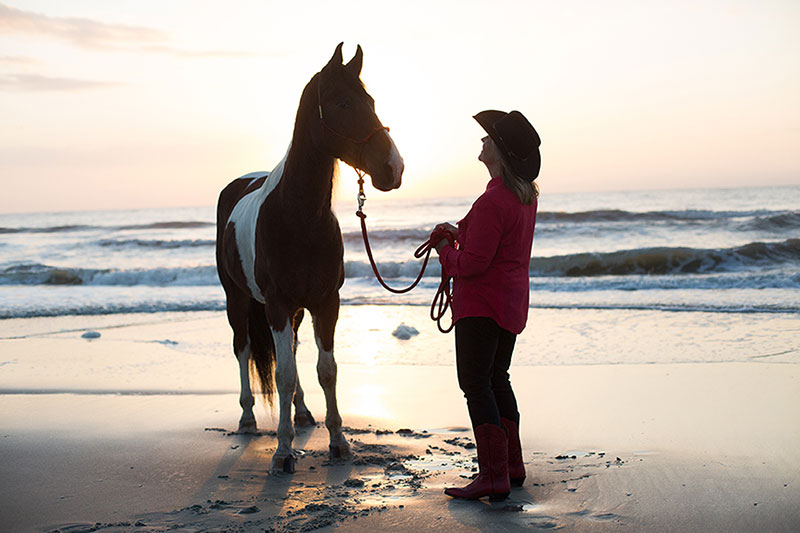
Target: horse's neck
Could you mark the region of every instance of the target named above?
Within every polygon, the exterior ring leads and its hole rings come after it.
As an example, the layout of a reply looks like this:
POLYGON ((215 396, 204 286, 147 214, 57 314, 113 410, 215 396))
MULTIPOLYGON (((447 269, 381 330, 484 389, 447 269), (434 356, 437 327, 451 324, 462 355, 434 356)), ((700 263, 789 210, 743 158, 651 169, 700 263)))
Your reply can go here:
POLYGON ((324 153, 315 146, 312 139, 310 128, 316 126, 316 122, 305 117, 298 116, 299 122, 295 129, 290 149, 286 157, 284 176, 279 186, 281 196, 292 205, 293 209, 303 216, 311 216, 318 213, 329 213, 331 208, 334 169, 336 164, 336 159, 324 153))
POLYGON ((335 159, 316 152, 299 149, 294 153, 294 143, 286 162, 285 175, 287 179, 282 181, 283 189, 281 194, 299 208, 305 210, 317 211, 321 209, 330 209, 331 205, 335 159))

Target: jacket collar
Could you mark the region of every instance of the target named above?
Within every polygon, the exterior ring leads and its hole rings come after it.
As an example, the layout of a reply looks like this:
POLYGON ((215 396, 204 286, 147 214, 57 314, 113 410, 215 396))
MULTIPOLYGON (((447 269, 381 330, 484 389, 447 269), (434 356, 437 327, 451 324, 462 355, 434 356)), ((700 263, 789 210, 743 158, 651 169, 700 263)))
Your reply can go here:
POLYGON ((487 183, 486 190, 489 190, 494 188, 498 186, 503 186, 502 177, 503 176, 499 175, 495 177, 494 177, 487 183))

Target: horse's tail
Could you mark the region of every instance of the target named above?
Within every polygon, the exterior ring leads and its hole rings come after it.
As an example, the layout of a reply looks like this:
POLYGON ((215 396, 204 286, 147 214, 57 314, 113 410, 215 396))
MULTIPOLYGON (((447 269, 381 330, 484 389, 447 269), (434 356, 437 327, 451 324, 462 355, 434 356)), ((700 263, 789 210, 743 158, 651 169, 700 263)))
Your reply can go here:
POLYGON ((261 392, 269 404, 273 404, 274 387, 275 346, 267 319, 264 305, 251 299, 248 315, 248 329, 251 353, 250 362, 253 377, 257 376, 261 392))

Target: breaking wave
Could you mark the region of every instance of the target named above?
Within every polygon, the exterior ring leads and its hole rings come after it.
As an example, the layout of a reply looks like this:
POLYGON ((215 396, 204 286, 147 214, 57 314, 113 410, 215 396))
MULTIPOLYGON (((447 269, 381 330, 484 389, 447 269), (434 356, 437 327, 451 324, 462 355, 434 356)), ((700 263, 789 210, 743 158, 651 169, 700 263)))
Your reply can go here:
POLYGON ((107 286, 199 286, 219 284, 216 269, 214 265, 182 268, 129 269, 125 270, 103 269, 67 268, 49 266, 35 263, 12 266, 0 271, 0 285, 84 285, 107 286))
POLYGON ((739 247, 723 249, 699 249, 679 247, 673 248, 665 247, 649 248, 602 253, 584 253, 542 258, 533 258, 531 266, 531 274, 543 276, 568 276, 572 277, 610 275, 614 276, 627 275, 637 275, 694 274, 716 272, 732 272, 754 268, 774 267, 800 262, 800 239, 789 239, 783 242, 769 243, 755 242, 739 247))
MULTIPOLYGON (((531 260, 530 271, 532 277, 590 278, 604 276, 644 276, 653 277, 673 275, 681 276, 689 284, 688 275, 695 275, 778 270, 791 266, 800 265, 800 239, 789 239, 785 241, 770 243, 754 242, 744 246, 721 249, 667 248, 648 248, 602 253, 583 253, 549 257, 536 257, 531 260)), ((98 269, 59 267, 33 263, 11 265, 0 271, 0 285, 184 286, 199 286, 219 284, 215 265, 175 268, 131 269, 98 269)), ((416 277, 421 264, 419 260, 385 261, 378 264, 381 275, 387 279, 416 277)), ((372 268, 367 261, 352 260, 345 263, 346 278, 372 277, 372 268)), ((435 259, 430 261, 425 277, 440 277, 440 266, 435 259)), ((167 241, 151 241, 148 245, 164 247, 183 245, 167 241)), ((191 241, 197 246, 211 246, 213 241, 191 241)), ((795 276, 790 283, 800 283, 800 276, 795 276)))

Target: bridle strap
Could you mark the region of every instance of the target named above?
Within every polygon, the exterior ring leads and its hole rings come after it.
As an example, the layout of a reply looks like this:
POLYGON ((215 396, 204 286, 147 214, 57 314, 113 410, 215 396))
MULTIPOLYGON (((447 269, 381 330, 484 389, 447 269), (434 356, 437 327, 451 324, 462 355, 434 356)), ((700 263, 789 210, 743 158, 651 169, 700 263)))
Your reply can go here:
POLYGON ((356 139, 338 131, 329 125, 325 119, 321 102, 321 78, 318 78, 317 82, 318 108, 320 121, 323 127, 332 133, 361 147, 370 141, 371 138, 377 133, 384 130, 389 132, 390 128, 386 126, 376 126, 367 136, 362 139, 356 139))
MULTIPOLYGON (((374 135, 380 131, 385 131, 389 132, 390 128, 382 125, 375 128, 365 137, 359 140, 348 136, 338 131, 329 125, 325 119, 321 101, 321 76, 318 75, 317 82, 318 109, 320 121, 323 128, 340 137, 350 142, 359 146, 357 160, 360 161, 363 148, 370 140, 374 135)), ((366 200, 366 196, 364 192, 364 178, 365 172, 354 166, 353 167, 358 176, 359 193, 358 196, 358 213, 362 213, 363 207, 366 200)))

